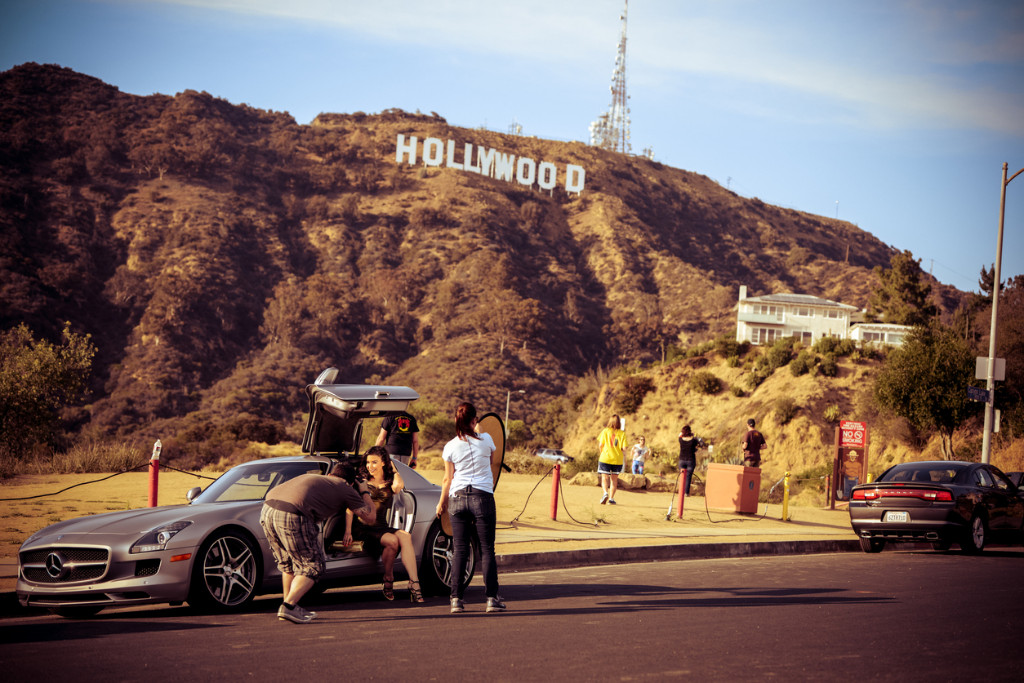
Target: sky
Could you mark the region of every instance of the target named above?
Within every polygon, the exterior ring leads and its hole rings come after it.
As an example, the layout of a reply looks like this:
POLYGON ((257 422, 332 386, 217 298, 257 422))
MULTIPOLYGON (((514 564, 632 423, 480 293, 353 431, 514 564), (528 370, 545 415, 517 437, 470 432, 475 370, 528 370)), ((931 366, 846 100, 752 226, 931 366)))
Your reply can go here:
MULTIPOLYGON (((739 194, 772 204, 851 222, 899 250, 909 250, 940 282, 977 292, 980 269, 996 261, 1003 162, 1010 177, 1024 166, 1024 3, 1011 0, 636 0, 629 4, 626 65, 633 152, 650 149, 658 162, 704 175, 739 194)), ((239 104, 288 113, 304 125, 321 113, 377 112, 391 108, 441 114, 451 125, 508 132, 513 123, 537 138, 589 141, 589 124, 611 106, 610 84, 621 31, 623 0, 417 0, 5 0, 0 7, 0 71, 27 62, 60 64, 137 95, 198 90, 239 104)), ((1002 278, 1024 273, 1024 174, 1006 186, 1002 278)))

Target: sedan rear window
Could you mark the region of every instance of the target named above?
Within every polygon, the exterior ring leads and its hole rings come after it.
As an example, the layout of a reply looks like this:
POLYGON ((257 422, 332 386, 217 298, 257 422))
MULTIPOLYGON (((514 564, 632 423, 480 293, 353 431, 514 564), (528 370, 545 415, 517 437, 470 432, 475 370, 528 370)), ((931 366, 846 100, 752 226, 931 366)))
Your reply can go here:
POLYGON ((905 467, 894 468, 881 477, 878 481, 899 482, 940 483, 952 483, 961 469, 948 466, 912 467, 905 467))

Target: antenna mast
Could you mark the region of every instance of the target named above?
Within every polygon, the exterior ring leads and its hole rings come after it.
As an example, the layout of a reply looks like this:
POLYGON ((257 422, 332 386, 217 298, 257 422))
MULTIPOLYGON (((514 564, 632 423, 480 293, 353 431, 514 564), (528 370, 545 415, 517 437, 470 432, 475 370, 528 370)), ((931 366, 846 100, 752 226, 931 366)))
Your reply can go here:
POLYGON ((629 108, 626 81, 626 57, 628 0, 625 0, 621 20, 621 31, 611 86, 612 102, 608 111, 600 115, 597 120, 589 125, 591 144, 607 150, 627 153, 631 153, 629 108))

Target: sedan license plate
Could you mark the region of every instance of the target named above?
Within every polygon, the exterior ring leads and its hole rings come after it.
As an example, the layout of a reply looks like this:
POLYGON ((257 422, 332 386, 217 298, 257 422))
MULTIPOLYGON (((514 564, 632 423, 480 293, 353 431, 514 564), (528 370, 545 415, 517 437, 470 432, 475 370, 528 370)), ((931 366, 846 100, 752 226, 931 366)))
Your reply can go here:
POLYGON ((905 511, 886 511, 884 518, 884 522, 909 522, 909 513, 905 511))

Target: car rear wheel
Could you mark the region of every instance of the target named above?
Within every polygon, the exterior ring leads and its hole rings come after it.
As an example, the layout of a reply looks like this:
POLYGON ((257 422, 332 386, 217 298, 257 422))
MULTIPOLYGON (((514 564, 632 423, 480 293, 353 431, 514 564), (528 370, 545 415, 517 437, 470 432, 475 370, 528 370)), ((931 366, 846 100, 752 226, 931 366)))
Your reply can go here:
POLYGON ((970 527, 965 533, 960 543, 962 549, 965 553, 974 554, 978 554, 983 551, 987 538, 987 525, 983 516, 979 514, 975 513, 971 521, 970 527))
POLYGON ((876 553, 881 552, 885 545, 885 539, 865 538, 860 538, 859 541, 863 551, 869 553, 876 553))
MULTIPOLYGON (((429 595, 449 595, 454 551, 453 539, 444 532, 439 522, 435 521, 428 532, 420 565, 419 576, 423 590, 429 595)), ((480 553, 478 542, 474 537, 462 585, 468 585, 473 576, 480 553)))
POLYGON ((245 534, 239 531, 224 531, 211 536, 202 546, 194 564, 192 580, 188 601, 194 606, 222 611, 238 609, 250 602, 255 594, 259 578, 259 563, 257 559, 255 543, 245 534))

